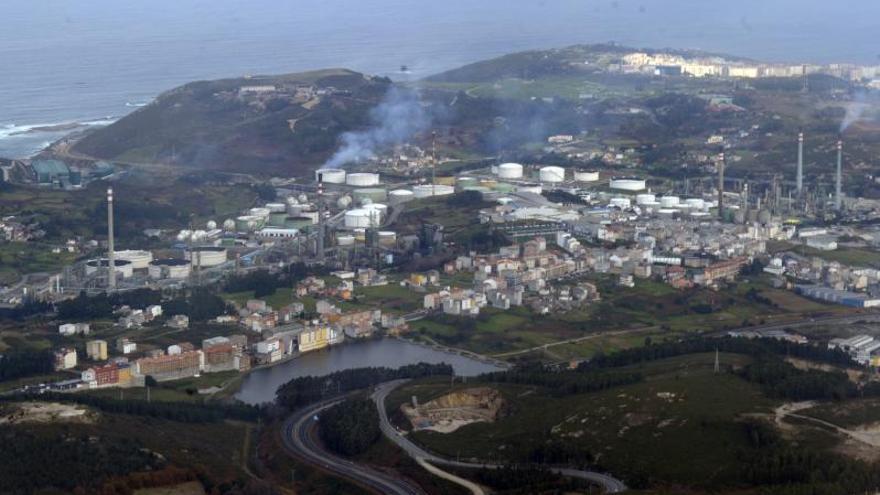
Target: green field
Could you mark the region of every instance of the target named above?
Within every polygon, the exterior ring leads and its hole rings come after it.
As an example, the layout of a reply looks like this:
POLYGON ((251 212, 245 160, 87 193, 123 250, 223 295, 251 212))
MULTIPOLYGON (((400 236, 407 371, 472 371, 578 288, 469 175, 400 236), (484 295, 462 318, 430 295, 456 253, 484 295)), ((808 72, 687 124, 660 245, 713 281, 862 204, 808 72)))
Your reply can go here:
MULTIPOLYGON (((738 421, 743 415, 769 412, 776 403, 765 398, 758 388, 727 372, 713 374, 713 354, 698 354, 667 359, 629 368, 646 374, 645 382, 600 392, 561 397, 551 396, 539 387, 506 384, 496 385, 509 403, 509 414, 495 423, 475 423, 448 434, 424 431, 411 434, 414 439, 434 451, 451 457, 516 460, 551 438, 579 451, 590 452, 602 467, 624 478, 647 476, 654 482, 706 487, 735 485, 738 480, 738 460, 734 452, 747 447, 747 439, 738 421)), ((426 381, 407 385, 389 397, 386 405, 391 413, 395 413, 400 404, 414 395, 423 403, 450 390, 448 382, 426 381)), ((720 359, 724 366, 741 366, 750 360, 744 356, 723 354, 720 359)))
POLYGON ((0 285, 10 285, 19 281, 22 275, 30 273, 54 273, 59 271, 65 266, 72 263, 78 255, 64 251, 56 254, 51 252, 53 246, 40 242, 12 242, 0 244, 0 285))

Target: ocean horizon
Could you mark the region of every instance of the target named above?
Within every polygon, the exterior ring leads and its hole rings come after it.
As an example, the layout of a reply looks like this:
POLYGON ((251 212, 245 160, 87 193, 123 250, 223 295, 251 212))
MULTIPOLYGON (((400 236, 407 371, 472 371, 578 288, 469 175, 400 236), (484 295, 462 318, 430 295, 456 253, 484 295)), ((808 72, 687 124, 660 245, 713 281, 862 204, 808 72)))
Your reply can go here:
POLYGON ((403 0, 305 0, 294 2, 271 0, 159 0, 143 2, 40 0, 5 0, 0 8, 4 22, 0 43, 0 157, 27 157, 73 129, 106 124, 148 103, 160 93, 190 81, 255 74, 275 74, 331 67, 343 67, 397 79, 418 78, 472 62, 517 51, 612 41, 634 47, 699 49, 773 62, 879 64, 875 25, 880 15, 880 2, 858 1, 843 7, 821 0, 710 2, 703 0, 619 0, 595 2, 586 0, 525 1, 505 0, 418 2, 403 0), (409 68, 408 75, 398 72, 403 64, 409 68))

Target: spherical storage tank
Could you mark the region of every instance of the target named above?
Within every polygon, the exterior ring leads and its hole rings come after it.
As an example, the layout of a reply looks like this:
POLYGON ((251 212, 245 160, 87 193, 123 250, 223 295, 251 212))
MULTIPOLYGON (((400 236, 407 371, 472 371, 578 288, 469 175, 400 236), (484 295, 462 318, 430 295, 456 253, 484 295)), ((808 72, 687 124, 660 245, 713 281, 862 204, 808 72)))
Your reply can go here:
POLYGON ((542 167, 539 171, 539 177, 540 181, 545 182, 549 182, 554 183, 563 182, 565 178, 565 171, 562 167, 554 166, 548 166, 546 167, 542 167))
POLYGON ((231 219, 226 219, 223 223, 223 230, 227 231, 231 231, 235 230, 236 226, 236 224, 235 220, 231 219))
POLYGON ((347 228, 365 228, 378 226, 380 222, 381 212, 378 210, 354 209, 345 212, 344 217, 344 223, 347 228))
POLYGON ((522 178, 523 174, 523 165, 516 163, 503 163, 497 167, 497 174, 499 178, 506 179, 515 179, 522 178))
POLYGON ((610 188, 612 189, 628 191, 641 191, 646 189, 646 180, 636 177, 615 177, 610 180, 610 188))
POLYGON ((342 209, 346 209, 347 208, 351 205, 352 201, 352 197, 347 195, 346 195, 339 197, 337 201, 337 206, 342 209))
POLYGON ((593 171, 581 170, 575 172, 574 175, 575 180, 579 182, 595 182, 599 180, 599 171, 593 171))
POLYGON ((217 229, 218 225, 216 221, 212 220, 209 220, 206 224, 206 228, 209 230, 213 230, 217 229))
POLYGON ((380 178, 379 174, 373 173, 351 173, 346 176, 345 183, 349 185, 362 187, 365 186, 372 186, 380 184, 380 178))
POLYGON ((342 184, 346 182, 346 173, 344 170, 336 169, 319 169, 315 171, 315 181, 334 184, 342 184))
MULTIPOLYGON (((106 273, 110 263, 107 258, 88 260, 86 263, 86 274, 90 275, 98 273, 99 270, 106 273)), ((114 271, 119 274, 121 274, 123 278, 130 278, 133 274, 133 268, 132 263, 126 260, 114 260, 114 271)))
POLYGON ((182 279, 188 277, 191 271, 190 266, 190 262, 185 259, 175 258, 169 258, 152 261, 149 266, 148 271, 149 276, 154 279, 182 279))
POLYGON ((205 246, 197 246, 199 247, 187 248, 185 251, 185 258, 191 261, 194 266, 198 266, 204 268, 216 266, 227 262, 227 251, 225 247, 205 246))
POLYGON ((124 250, 122 251, 115 251, 115 259, 117 263, 123 260, 130 262, 133 270, 146 269, 151 261, 153 260, 152 252, 140 250, 124 250))

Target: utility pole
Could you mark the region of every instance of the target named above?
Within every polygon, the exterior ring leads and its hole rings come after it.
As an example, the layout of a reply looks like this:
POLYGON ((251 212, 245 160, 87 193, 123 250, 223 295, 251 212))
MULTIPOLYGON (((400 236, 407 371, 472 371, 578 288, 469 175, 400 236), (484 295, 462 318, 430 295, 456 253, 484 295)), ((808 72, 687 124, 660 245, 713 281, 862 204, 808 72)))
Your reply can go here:
POLYGON ((714 373, 716 374, 720 373, 720 366, 719 351, 717 347, 716 348, 715 360, 714 365, 714 373))
POLYGON ((111 186, 107 191, 108 217, 108 287, 111 291, 115 290, 116 286, 115 259, 114 240, 114 228, 113 205, 113 191, 111 186))

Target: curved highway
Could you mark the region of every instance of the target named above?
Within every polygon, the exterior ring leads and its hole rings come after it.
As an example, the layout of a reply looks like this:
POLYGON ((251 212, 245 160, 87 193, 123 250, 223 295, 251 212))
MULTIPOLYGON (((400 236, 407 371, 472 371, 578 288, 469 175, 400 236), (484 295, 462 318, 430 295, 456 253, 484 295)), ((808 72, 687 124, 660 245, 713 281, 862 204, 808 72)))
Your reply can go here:
MULTIPOLYGON (((378 409, 383 434, 414 459, 426 461, 436 465, 443 465, 452 467, 484 469, 496 469, 504 466, 495 464, 469 463, 450 460, 433 454, 425 450, 411 441, 399 432, 389 421, 385 407, 385 400, 390 392, 409 380, 395 380, 379 385, 371 396, 378 409)), ((620 493, 627 490, 626 485, 621 481, 606 474, 569 468, 550 468, 552 472, 565 476, 583 479, 603 486, 606 493, 620 493)))
POLYGON ((404 495, 423 495, 423 491, 418 487, 402 479, 392 477, 376 470, 339 457, 323 449, 314 439, 312 433, 319 414, 326 409, 344 400, 344 398, 337 398, 310 405, 292 414, 283 424, 282 436, 285 449, 293 455, 315 466, 381 494, 404 495))

